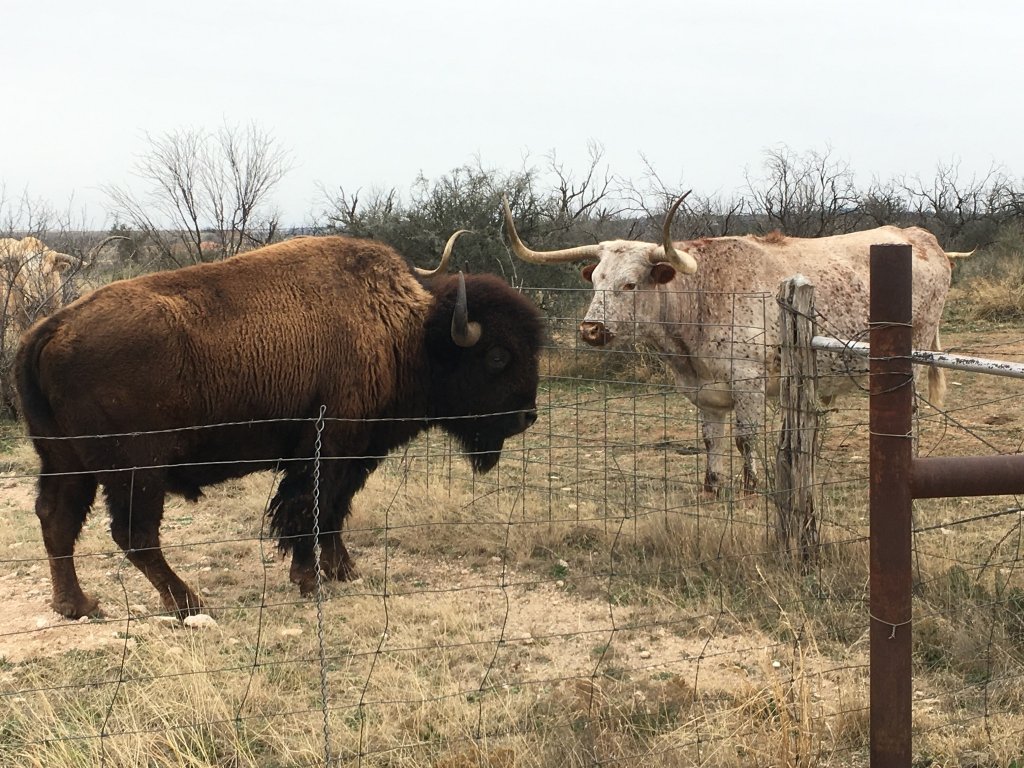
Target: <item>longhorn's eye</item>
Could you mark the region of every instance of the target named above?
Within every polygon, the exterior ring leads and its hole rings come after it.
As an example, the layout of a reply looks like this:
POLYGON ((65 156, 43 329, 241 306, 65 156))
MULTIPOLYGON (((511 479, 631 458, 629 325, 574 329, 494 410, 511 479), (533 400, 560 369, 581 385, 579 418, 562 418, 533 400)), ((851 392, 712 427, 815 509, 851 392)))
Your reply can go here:
POLYGON ((511 358, 510 352, 505 347, 493 347, 486 353, 485 363, 487 370, 493 373, 499 372, 505 369, 509 363, 511 358))
POLYGON ((635 283, 626 283, 622 286, 622 290, 629 291, 633 291, 636 287, 635 283))

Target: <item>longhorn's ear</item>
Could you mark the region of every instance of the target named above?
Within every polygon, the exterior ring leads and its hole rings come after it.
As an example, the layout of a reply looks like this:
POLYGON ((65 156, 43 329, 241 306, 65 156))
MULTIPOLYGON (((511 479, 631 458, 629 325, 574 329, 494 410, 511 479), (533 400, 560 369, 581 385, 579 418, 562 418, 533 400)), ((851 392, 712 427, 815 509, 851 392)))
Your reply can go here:
POLYGON ((674 267, 667 263, 661 262, 652 266, 651 271, 652 280, 657 284, 665 284, 674 279, 677 273, 674 267))
POLYGON ((581 270, 581 274, 584 280, 590 283, 593 283, 592 276, 593 272, 597 265, 598 264, 591 263, 584 266, 581 270))

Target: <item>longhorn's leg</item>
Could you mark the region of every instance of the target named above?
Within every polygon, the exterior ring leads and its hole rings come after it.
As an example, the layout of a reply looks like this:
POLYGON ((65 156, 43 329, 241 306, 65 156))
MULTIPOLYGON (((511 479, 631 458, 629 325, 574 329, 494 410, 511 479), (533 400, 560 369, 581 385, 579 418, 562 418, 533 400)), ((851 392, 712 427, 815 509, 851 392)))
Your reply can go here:
POLYGON ((77 575, 74 560, 74 546, 95 496, 97 484, 94 476, 85 474, 65 475, 50 474, 54 469, 44 456, 36 505, 36 513, 39 519, 50 568, 52 589, 52 607, 56 612, 69 618, 77 618, 98 612, 98 601, 82 591, 77 575))
POLYGON ((159 475, 148 472, 134 472, 134 479, 131 473, 122 473, 114 480, 104 484, 111 516, 111 531, 113 539, 125 552, 130 562, 144 574, 160 595, 164 609, 181 617, 201 612, 203 604, 195 592, 184 583, 167 563, 160 546, 159 530, 164 509, 164 483, 159 475))
POLYGON ((735 414, 736 428, 735 443, 744 461, 743 486, 746 492, 754 492, 759 484, 760 464, 756 449, 758 435, 764 418, 765 398, 763 391, 747 391, 735 396, 735 414))
POLYGON ((729 417, 729 411, 724 409, 713 409, 705 407, 700 410, 702 434, 707 458, 704 485, 704 492, 709 495, 721 496, 724 481, 728 478, 728 461, 731 451, 727 433, 729 417))

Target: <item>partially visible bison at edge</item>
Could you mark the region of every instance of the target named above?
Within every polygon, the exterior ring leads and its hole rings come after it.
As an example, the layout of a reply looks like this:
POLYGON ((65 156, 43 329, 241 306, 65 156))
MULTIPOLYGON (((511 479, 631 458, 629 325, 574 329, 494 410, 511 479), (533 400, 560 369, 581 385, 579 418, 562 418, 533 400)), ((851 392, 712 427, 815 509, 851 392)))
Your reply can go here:
POLYGON ((321 438, 319 489, 321 572, 326 578, 347 579, 355 572, 339 533, 353 497, 386 454, 434 424, 452 435, 467 452, 474 471, 486 472, 496 465, 505 440, 535 422, 542 321, 537 308, 496 276, 417 271, 388 246, 370 240, 326 237, 293 239, 225 260, 116 282, 94 291, 34 325, 24 336, 16 361, 17 386, 23 414, 41 463, 36 506, 51 571, 54 610, 70 618, 96 613, 99 602, 81 590, 73 558, 75 543, 100 484, 104 487, 114 540, 158 591, 166 609, 183 616, 201 611, 202 601, 171 569, 160 548, 159 532, 166 492, 196 500, 206 486, 263 469, 283 473, 269 510, 271 529, 283 550, 292 552, 290 577, 305 595, 314 590, 318 573, 313 539, 314 451, 320 407, 327 407, 321 438))

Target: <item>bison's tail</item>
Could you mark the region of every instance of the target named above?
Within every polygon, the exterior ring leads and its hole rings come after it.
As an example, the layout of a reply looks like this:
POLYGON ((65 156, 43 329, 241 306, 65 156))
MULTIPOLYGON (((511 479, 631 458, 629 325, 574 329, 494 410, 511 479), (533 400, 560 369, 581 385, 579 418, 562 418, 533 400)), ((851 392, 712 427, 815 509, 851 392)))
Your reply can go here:
MULTIPOLYGON (((941 409, 943 405, 946 392, 946 382, 944 369, 934 366, 928 366, 929 400, 936 409, 941 409)), ((941 351, 941 344, 937 327, 931 345, 932 350, 937 352, 941 351)))
POLYGON ((19 410, 29 429, 30 436, 50 436, 58 434, 58 429, 50 402, 40 383, 40 356, 45 346, 50 340, 60 323, 56 318, 51 317, 31 327, 23 336, 15 360, 15 381, 19 410))

